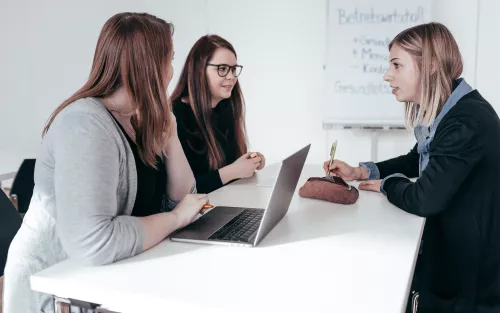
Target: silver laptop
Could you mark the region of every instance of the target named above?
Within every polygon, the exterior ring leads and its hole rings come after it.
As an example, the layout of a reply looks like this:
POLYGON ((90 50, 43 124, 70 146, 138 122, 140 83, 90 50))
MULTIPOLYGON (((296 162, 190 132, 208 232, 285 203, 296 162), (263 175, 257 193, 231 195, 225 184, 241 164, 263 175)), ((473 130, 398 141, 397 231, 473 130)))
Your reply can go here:
POLYGON ((173 233, 170 237, 172 241, 177 241, 199 243, 232 245, 253 247, 257 245, 282 218, 287 212, 293 196, 310 148, 309 144, 284 160, 281 164, 277 178, 274 184, 270 198, 266 208, 255 208, 235 207, 217 206, 207 213, 189 225, 173 233))

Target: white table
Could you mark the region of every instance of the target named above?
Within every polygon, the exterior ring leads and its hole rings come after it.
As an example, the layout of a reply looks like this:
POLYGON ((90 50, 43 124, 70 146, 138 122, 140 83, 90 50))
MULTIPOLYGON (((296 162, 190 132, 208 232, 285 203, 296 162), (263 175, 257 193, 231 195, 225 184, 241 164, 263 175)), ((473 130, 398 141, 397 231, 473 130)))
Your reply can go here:
MULTIPOLYGON (((111 310, 125 313, 140 312, 376 312, 384 313, 403 312, 407 297, 425 219, 407 213, 390 204, 382 194, 361 191, 357 204, 346 206, 302 198, 296 194, 287 214, 256 248, 247 248, 171 242, 169 238, 147 252, 111 265, 99 267, 81 267, 69 260, 58 264, 31 277, 31 286, 35 290, 65 298, 72 298, 99 304, 111 310)), ((238 181, 209 195, 214 205, 236 205, 263 206, 267 202, 276 166, 270 166, 253 178, 238 181)), ((320 165, 305 165, 298 188, 311 176, 324 176, 320 165)))

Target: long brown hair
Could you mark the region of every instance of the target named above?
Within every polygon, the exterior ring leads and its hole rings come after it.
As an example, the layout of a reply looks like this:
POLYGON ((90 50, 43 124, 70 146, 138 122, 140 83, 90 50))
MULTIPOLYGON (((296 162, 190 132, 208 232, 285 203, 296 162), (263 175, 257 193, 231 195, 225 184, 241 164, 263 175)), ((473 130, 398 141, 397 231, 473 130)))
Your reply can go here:
POLYGON ((156 157, 162 153, 160 148, 162 140, 170 135, 171 115, 170 117, 171 106, 167 96, 167 73, 168 65, 173 55, 172 41, 173 25, 152 15, 144 13, 119 13, 110 18, 103 27, 98 39, 90 75, 87 82, 75 93, 61 104, 51 115, 43 131, 44 136, 47 132, 50 126, 58 114, 74 101, 87 97, 105 97, 116 91, 122 85, 131 99, 136 113, 131 119, 132 125, 136 134, 136 143, 140 156, 145 163, 152 167, 156 168, 156 157))
MULTIPOLYGON (((219 48, 225 48, 231 51, 237 57, 236 52, 232 45, 226 40, 216 35, 207 35, 200 38, 194 45, 188 54, 186 62, 182 70, 178 83, 171 96, 172 102, 180 100, 183 97, 188 97, 191 108, 194 113, 197 123, 199 132, 206 144, 208 153, 209 165, 212 170, 218 169, 224 166, 226 161, 224 154, 214 135, 214 128, 212 124, 212 96, 210 92, 208 80, 206 73, 206 68, 215 51, 219 48)), ((233 125, 236 143, 236 152, 237 158, 247 152, 247 143, 245 121, 244 115, 245 111, 244 99, 239 82, 238 80, 232 90, 230 98, 222 101, 229 101, 229 105, 225 106, 229 112, 224 116, 229 116, 234 120, 233 125)))
POLYGON ((429 125, 433 123, 448 98, 451 94, 453 81, 459 78, 463 70, 463 61, 457 44, 453 36, 446 26, 442 24, 433 22, 434 23, 421 24, 405 30, 398 34, 389 44, 389 51, 395 43, 402 48, 412 56, 416 64, 421 76, 421 80, 420 84, 421 90, 420 103, 418 105, 411 102, 405 103, 405 121, 407 126, 411 128, 419 124, 429 125))

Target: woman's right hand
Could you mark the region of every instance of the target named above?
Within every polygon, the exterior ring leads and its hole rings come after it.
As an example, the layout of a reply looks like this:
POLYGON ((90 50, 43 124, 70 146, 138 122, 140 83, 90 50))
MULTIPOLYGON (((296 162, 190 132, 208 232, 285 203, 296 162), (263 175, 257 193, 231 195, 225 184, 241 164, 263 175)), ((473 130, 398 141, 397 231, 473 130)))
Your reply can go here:
POLYGON ((338 160, 334 160, 331 166, 328 168, 330 161, 325 161, 323 167, 325 171, 332 176, 337 176, 341 177, 344 181, 350 181, 362 179, 362 172, 360 167, 353 167, 342 161, 338 160))
POLYGON ((256 169, 260 166, 262 159, 259 155, 252 157, 250 152, 244 154, 234 162, 230 165, 233 173, 233 178, 245 178, 250 177, 254 174, 256 169))
POLYGON ((208 196, 205 194, 187 194, 176 207, 172 211, 176 216, 178 228, 181 228, 188 225, 193 221, 197 214, 199 214, 204 204, 208 203, 208 196))

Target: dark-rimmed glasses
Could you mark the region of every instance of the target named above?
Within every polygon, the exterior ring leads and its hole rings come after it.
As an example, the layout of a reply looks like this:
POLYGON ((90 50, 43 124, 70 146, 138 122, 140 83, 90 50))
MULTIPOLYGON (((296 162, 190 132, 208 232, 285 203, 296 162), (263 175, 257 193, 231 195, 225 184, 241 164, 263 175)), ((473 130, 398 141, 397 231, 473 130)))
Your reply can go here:
POLYGON ((212 66, 217 67, 217 71, 219 76, 222 77, 226 77, 229 73, 230 69, 231 70, 234 76, 237 77, 240 75, 243 67, 244 66, 238 65, 231 66, 227 64, 213 64, 209 63, 208 66, 212 66))

